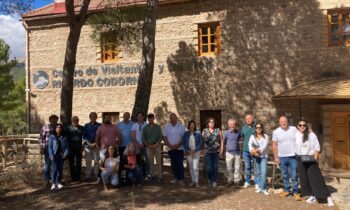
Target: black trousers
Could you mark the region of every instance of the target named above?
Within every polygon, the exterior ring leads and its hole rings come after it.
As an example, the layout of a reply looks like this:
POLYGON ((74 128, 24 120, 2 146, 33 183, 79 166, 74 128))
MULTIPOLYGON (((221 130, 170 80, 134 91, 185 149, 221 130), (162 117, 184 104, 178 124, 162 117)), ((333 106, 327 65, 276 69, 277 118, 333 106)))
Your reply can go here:
POLYGON ((330 194, 328 189, 326 185, 320 169, 318 165, 319 164, 315 162, 313 163, 302 163, 297 157, 298 169, 299 177, 300 181, 301 189, 302 196, 310 196, 312 195, 316 197, 316 199, 326 199, 330 194))
POLYGON ((81 172, 82 158, 82 154, 80 149, 74 149, 70 150, 69 158, 70 168, 70 173, 72 181, 79 181, 80 179, 81 172))

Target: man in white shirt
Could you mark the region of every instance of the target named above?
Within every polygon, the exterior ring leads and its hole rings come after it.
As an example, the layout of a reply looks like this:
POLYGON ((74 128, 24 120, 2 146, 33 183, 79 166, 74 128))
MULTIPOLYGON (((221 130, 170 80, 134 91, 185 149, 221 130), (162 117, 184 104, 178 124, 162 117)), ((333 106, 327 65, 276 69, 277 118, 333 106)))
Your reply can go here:
POLYGON ((147 124, 144 119, 144 115, 143 112, 138 112, 136 115, 137 118, 137 122, 133 124, 132 128, 131 129, 131 136, 132 140, 140 150, 140 155, 141 153, 143 163, 142 164, 142 170, 144 174, 147 178, 150 178, 150 167, 148 158, 147 154, 146 149, 142 141, 142 132, 144 128, 147 124))
POLYGON ((185 131, 185 127, 181 124, 178 122, 177 115, 173 113, 171 114, 170 115, 170 123, 166 124, 166 125, 163 130, 163 136, 165 144, 168 146, 168 154, 170 158, 171 162, 172 171, 173 171, 175 177, 176 178, 170 182, 174 184, 178 183, 181 185, 185 185, 184 178, 184 170, 183 161, 184 155, 183 146, 183 142, 182 138, 185 131))
POLYGON ((281 169, 284 188, 284 192, 279 195, 282 197, 286 197, 290 194, 294 195, 295 200, 301 201, 301 197, 298 193, 298 182, 297 165, 297 161, 295 155, 295 135, 298 131, 296 127, 288 125, 288 119, 284 116, 279 117, 279 123, 280 127, 273 131, 272 139, 273 143, 274 160, 276 164, 280 165, 280 169, 281 169), (292 190, 290 190, 290 178, 292 182, 291 185, 292 190))

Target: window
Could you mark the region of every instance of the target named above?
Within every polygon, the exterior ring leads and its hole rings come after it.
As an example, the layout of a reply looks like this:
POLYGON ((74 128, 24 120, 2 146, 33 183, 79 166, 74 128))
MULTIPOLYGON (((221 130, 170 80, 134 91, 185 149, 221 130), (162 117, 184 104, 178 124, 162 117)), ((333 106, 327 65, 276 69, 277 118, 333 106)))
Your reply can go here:
POLYGON ((114 62, 119 60, 118 54, 120 53, 120 50, 116 43, 106 43, 102 41, 101 52, 101 58, 103 63, 106 62, 114 62))
POLYGON ((213 22, 215 23, 201 24, 198 26, 199 38, 199 54, 200 56, 211 55, 218 55, 220 51, 220 26, 219 22, 213 22))
POLYGON ((332 10, 328 11, 328 41, 330 46, 339 45, 341 45, 350 46, 350 9, 345 9, 347 10, 332 10))

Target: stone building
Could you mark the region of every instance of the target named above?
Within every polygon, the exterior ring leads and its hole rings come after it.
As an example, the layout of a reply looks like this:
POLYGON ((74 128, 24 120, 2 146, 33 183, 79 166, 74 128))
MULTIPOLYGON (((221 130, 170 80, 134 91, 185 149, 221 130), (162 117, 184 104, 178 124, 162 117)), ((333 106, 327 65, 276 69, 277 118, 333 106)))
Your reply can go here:
MULTIPOLYGON (((350 169, 350 47, 350 0, 211 0, 163 0, 160 5, 156 33, 156 58, 149 112, 155 113, 158 121, 163 125, 171 112, 177 113, 180 119, 185 123, 194 118, 203 127, 208 116, 215 117, 220 127, 225 128, 227 119, 232 117, 242 123, 245 112, 250 111, 267 126, 268 132, 277 127, 277 117, 281 114, 285 114, 294 126, 300 117, 306 118, 322 143, 322 166, 350 169)), ((131 112, 133 106, 141 54, 141 48, 119 48, 95 42, 91 37, 92 29, 87 24, 83 28, 78 48, 73 105, 73 114, 79 116, 82 122, 88 121, 88 113, 95 110, 100 117, 105 113, 113 113, 117 118, 127 111, 131 112)), ((41 124, 46 121, 49 115, 59 113, 61 76, 68 31, 63 0, 56 2, 23 15, 23 20, 26 30, 27 51, 26 58, 28 118, 32 132, 37 132, 41 124)), ((144 6, 145 0, 121 0, 121 5, 131 7, 144 6)), ((89 11, 93 12, 99 9, 99 0, 92 0, 89 11)))

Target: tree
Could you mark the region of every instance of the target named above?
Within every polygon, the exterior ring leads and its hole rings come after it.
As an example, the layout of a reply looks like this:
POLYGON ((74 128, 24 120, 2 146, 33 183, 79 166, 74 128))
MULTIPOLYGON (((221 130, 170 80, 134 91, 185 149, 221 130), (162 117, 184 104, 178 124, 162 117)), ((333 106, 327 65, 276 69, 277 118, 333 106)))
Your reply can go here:
POLYGON ((8 15, 9 14, 13 14, 18 13, 16 14, 21 14, 27 11, 32 8, 33 2, 33 0, 4 0, 0 2, 0 14, 4 14, 8 15))
POLYGON ((69 34, 67 39, 65 56, 64 60, 63 71, 62 83, 61 94, 61 103, 60 118, 63 125, 68 125, 71 123, 72 111, 73 87, 74 73, 76 62, 76 58, 77 48, 79 41, 82 27, 87 19, 87 14, 90 0, 84 0, 82 1, 80 10, 75 14, 75 5, 74 0, 65 0, 65 6, 68 20, 69 28, 69 34))
POLYGON ((144 22, 142 32, 142 55, 141 68, 139 76, 138 84, 137 89, 135 95, 135 101, 132 113, 132 119, 136 122, 136 113, 139 112, 147 113, 148 111, 153 77, 155 54, 155 44, 156 22, 157 17, 159 0, 147 0, 146 10, 144 18, 144 22))
POLYGON ((0 39, 0 110, 5 110, 9 108, 11 108, 5 103, 7 102, 9 98, 9 94, 14 85, 11 74, 10 75, 11 68, 15 66, 17 62, 13 61, 9 61, 10 47, 6 44, 4 40, 0 39))

